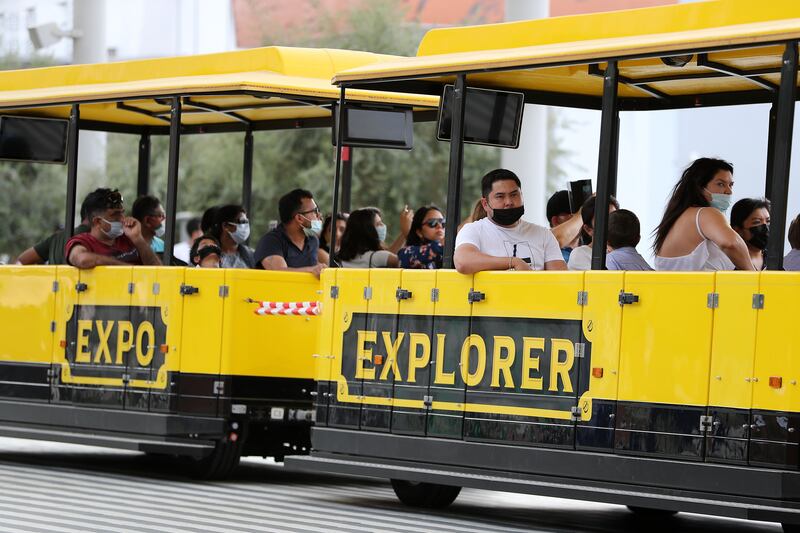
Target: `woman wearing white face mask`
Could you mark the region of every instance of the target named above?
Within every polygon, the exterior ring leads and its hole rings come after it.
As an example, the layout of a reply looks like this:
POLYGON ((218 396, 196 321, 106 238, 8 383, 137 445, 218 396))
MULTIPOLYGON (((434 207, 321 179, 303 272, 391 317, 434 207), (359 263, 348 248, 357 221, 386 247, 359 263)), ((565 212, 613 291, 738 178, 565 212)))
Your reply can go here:
POLYGON ((741 237, 730 226, 725 215, 732 202, 733 168, 731 164, 721 159, 701 158, 692 163, 684 172, 674 188, 661 222, 655 231, 655 270, 674 271, 684 271, 755 270, 747 246, 741 237))
POLYGON ((342 267, 353 268, 367 268, 398 267, 399 263, 397 255, 385 249, 383 243, 386 237, 386 227, 382 220, 380 209, 368 207, 356 210, 351 213, 344 232, 340 249, 338 255, 338 261, 342 267))
POLYGON ((215 217, 215 222, 211 230, 211 235, 219 241, 222 252, 221 268, 254 268, 255 264, 253 253, 245 244, 250 234, 250 227, 244 207, 237 205, 226 205, 219 208, 215 217))

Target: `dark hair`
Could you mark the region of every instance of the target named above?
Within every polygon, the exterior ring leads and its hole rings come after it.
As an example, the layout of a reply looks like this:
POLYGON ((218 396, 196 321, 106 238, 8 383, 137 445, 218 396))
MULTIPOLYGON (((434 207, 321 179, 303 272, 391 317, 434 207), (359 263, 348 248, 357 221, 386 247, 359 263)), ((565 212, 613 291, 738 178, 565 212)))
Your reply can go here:
POLYGON ((482 196, 487 199, 495 182, 505 180, 513 180, 521 189, 521 182, 515 173, 507 169, 500 168, 491 171, 484 175, 481 181, 481 186, 482 196))
MULTIPOLYGON (((594 226, 592 220, 595 216, 596 196, 592 196, 584 202, 581 208, 581 215, 583 224, 593 228, 594 226)), ((614 196, 610 195, 609 198, 609 205, 613 205, 618 211, 620 206, 617 200, 614 196)), ((585 242, 589 243, 592 239, 582 228, 581 234, 585 242)))
POLYGON ((571 213, 570 202, 570 193, 566 190, 558 190, 548 200, 546 207, 546 214, 548 222, 552 228, 552 218, 563 213, 571 213))
POLYGON ((800 213, 790 224, 788 232, 788 239, 792 248, 795 249, 800 249, 800 213))
POLYGON ((80 217, 81 221, 86 220, 88 216, 88 210, 90 207, 89 203, 90 195, 87 195, 84 199, 81 205, 80 210, 80 217))
POLYGON ((640 222, 636 215, 631 211, 624 209, 619 209, 609 214, 608 225, 608 244, 615 249, 625 247, 635 247, 640 242, 640 222))
POLYGON ((706 207, 710 205, 703 194, 703 190, 718 172, 723 171, 733 172, 733 166, 728 162, 720 159, 708 158, 701 158, 696 160, 684 170, 678 182, 673 189, 664 214, 660 223, 654 231, 655 238, 653 246, 654 251, 658 253, 672 227, 679 217, 690 207, 706 207))
POLYGON ((429 211, 434 210, 441 212, 443 210, 432 204, 430 205, 422 206, 415 211, 406 241, 406 246, 417 246, 425 244, 424 239, 417 234, 417 231, 422 229, 422 225, 429 211))
POLYGON ((123 198, 117 189, 102 188, 98 188, 87 195, 82 205, 81 210, 90 223, 92 218, 99 216, 108 209, 114 209, 123 207, 123 198))
POLYGON ((369 251, 376 251, 382 249, 375 225, 375 217, 381 215, 380 209, 372 207, 368 207, 352 211, 348 219, 346 227, 342 237, 341 245, 338 256, 339 260, 349 261, 369 251))
POLYGON ((291 191, 283 196, 279 199, 279 216, 282 223, 286 223, 290 221, 295 214, 302 208, 302 199, 309 198, 313 199, 313 195, 310 191, 298 188, 291 191))
POLYGON ((757 209, 765 208, 769 211, 771 207, 771 202, 765 198, 743 198, 736 202, 731 209, 730 220, 731 227, 736 228, 743 229, 743 225, 746 219, 757 209))
POLYGON ((243 206, 236 204, 230 204, 219 207, 216 212, 213 225, 209 233, 212 236, 218 241, 222 243, 222 228, 225 223, 235 223, 238 218, 239 214, 245 212, 243 206))
POLYGON ((200 228, 204 234, 208 234, 211 230, 214 224, 217 212, 221 206, 212 206, 205 210, 202 216, 200 224, 200 228))
POLYGON ((131 216, 142 222, 145 216, 153 215, 155 211, 161 204, 159 199, 150 195, 146 195, 140 197, 135 200, 131 210, 131 216))
MULTIPOLYGON (((332 215, 327 215, 324 220, 322 230, 319 238, 320 242, 320 246, 329 247, 330 243, 330 239, 332 222, 332 215)), ((347 221, 350 214, 342 212, 338 212, 336 215, 336 221, 347 221)))
MULTIPOLYGON (((208 240, 213 241, 213 245, 220 249, 219 241, 213 235, 204 234, 199 238, 195 240, 191 248, 189 258, 189 265, 196 265, 200 263, 194 263, 194 258, 198 256, 201 242, 208 240)), ((213 246, 207 244, 206 246, 213 246)))
POLYGON ((187 221, 186 228, 187 235, 190 237, 195 232, 201 229, 201 222, 199 218, 193 217, 187 221))

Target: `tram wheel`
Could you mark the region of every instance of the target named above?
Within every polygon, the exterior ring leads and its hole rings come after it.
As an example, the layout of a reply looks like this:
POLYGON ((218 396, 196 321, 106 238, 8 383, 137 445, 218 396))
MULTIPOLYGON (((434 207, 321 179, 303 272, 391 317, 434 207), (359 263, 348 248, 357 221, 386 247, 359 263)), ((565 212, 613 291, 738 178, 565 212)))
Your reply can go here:
POLYGON ((456 499, 460 492, 461 487, 421 482, 415 482, 393 479, 391 481, 392 487, 399 500, 406 505, 413 507, 436 509, 447 507, 456 499))
POLYGON ((217 442, 214 451, 209 455, 201 459, 186 458, 186 465, 189 475, 197 479, 210 480, 219 480, 226 479, 238 465, 241 457, 241 446, 239 442, 234 442, 226 439, 217 442))
POLYGON ((675 515, 678 511, 635 506, 628 505, 627 507, 629 510, 637 515, 644 517, 661 518, 675 515))

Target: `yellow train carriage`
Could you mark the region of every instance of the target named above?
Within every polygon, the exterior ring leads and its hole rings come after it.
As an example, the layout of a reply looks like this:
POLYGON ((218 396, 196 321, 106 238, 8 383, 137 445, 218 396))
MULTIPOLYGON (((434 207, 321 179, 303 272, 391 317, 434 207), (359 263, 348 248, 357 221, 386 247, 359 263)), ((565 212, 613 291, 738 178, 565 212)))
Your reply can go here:
MULTIPOLYGON (((318 316, 258 316, 253 301, 287 302, 320 301, 320 282, 312 274, 175 267, 103 267, 81 271, 68 266, 0 266, 0 435, 83 443, 186 456, 198 475, 224 477, 243 454, 282 457, 308 451, 315 390, 315 354, 320 320, 318 316)), ((0 116, 69 119, 67 143, 67 229, 74 224, 78 138, 82 129, 140 135, 138 193, 148 193, 149 146, 152 135, 170 135, 170 159, 166 202, 167 230, 164 263, 169 264, 177 233, 175 219, 181 135, 239 131, 244 134, 242 200, 249 209, 254 131, 329 126, 339 91, 328 81, 337 70, 385 60, 388 56, 336 50, 270 47, 222 54, 1 72, 0 116)), ((399 105, 423 118, 434 113, 438 97, 361 91, 352 101, 365 106, 399 105)))
POLYGON ((447 212, 448 228, 457 226, 468 88, 517 91, 530 103, 587 108, 602 111, 592 271, 584 272, 486 272, 465 276, 451 270, 455 235, 448 229, 442 271, 339 270, 323 277, 327 306, 318 353, 320 387, 311 456, 289 459, 289 467, 390 478, 400 500, 411 505, 434 507, 451 504, 462 486, 494 489, 625 504, 638 511, 669 513, 686 511, 781 522, 789 532, 800 525, 800 348, 793 332, 794 304, 800 294, 800 274, 782 272, 792 126, 797 89, 800 4, 778 0, 757 7, 744 0, 723 0, 613 13, 430 31, 421 42, 418 57, 358 68, 335 75, 344 99, 352 90, 375 89, 442 94, 445 85, 454 85, 450 111, 451 160, 447 212), (772 233, 764 272, 604 272, 608 197, 616 192, 619 112, 743 104, 772 102, 767 196, 772 200, 772 233))

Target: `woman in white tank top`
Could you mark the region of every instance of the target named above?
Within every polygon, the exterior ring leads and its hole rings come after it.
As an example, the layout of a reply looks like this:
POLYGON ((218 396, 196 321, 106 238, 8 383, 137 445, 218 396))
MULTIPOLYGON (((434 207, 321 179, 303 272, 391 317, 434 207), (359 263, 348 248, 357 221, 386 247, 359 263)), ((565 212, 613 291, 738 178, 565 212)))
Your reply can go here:
POLYGON ((754 270, 745 242, 729 225, 724 214, 730 205, 733 182, 732 178, 733 166, 721 159, 701 158, 692 163, 683 173, 673 191, 661 222, 654 232, 656 237, 654 247, 656 253, 655 262, 656 270, 677 271, 754 270))

